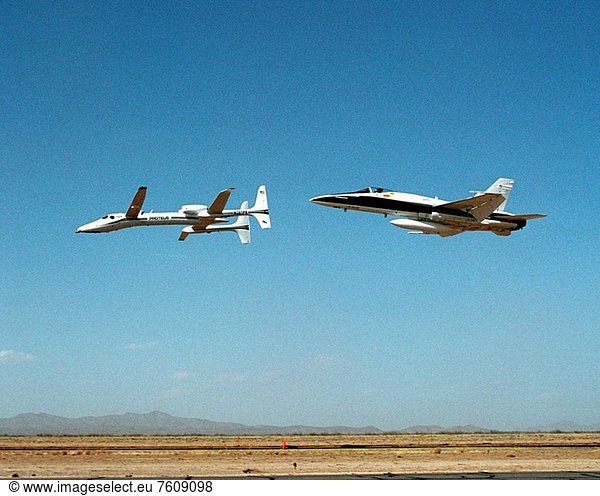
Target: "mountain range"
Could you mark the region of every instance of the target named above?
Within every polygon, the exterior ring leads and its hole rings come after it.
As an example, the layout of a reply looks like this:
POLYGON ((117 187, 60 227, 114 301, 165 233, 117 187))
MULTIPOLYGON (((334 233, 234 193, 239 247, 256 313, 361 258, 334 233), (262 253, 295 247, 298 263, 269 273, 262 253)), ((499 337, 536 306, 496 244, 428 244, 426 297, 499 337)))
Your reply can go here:
POLYGON ((0 435, 89 435, 93 434, 106 435, 148 435, 152 434, 173 435, 198 434, 203 435, 213 434, 238 435, 293 434, 306 434, 310 433, 321 434, 339 433, 348 434, 368 434, 379 433, 383 431, 371 426, 354 428, 342 426, 318 427, 298 425, 286 426, 278 426, 260 425, 252 426, 236 423, 217 422, 204 419, 175 417, 162 412, 155 411, 147 414, 126 413, 122 415, 94 416, 75 418, 68 418, 40 413, 24 413, 11 418, 0 419, 0 435))
MULTIPOLYGON (((385 431, 373 426, 358 427, 336 426, 320 427, 299 425, 283 426, 259 425, 252 426, 236 423, 218 422, 205 419, 176 417, 162 412, 155 411, 147 414, 126 413, 122 415, 92 416, 69 418, 39 413, 25 413, 9 418, 0 418, 0 435, 139 435, 161 434, 166 435, 178 435, 193 434, 204 435, 217 434, 230 435, 305 434, 379 434, 385 431)), ((394 431, 400 433, 488 433, 492 430, 470 425, 447 427, 432 425, 420 425, 394 431)), ((566 421, 546 426, 515 430, 549 432, 556 431, 569 432, 600 431, 600 425, 583 426, 566 421)))

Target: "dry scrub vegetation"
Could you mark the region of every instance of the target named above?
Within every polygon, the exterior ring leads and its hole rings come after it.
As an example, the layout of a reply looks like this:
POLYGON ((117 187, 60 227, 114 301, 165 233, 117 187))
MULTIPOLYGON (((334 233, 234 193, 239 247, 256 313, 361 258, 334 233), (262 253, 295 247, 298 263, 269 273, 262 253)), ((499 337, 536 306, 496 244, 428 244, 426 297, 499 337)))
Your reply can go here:
POLYGON ((0 437, 0 477, 42 478, 145 477, 155 478, 178 477, 305 476, 327 474, 384 474, 493 472, 600 471, 600 433, 495 433, 491 434, 419 434, 260 436, 74 436, 0 437), (284 440, 288 448, 283 449, 284 440))

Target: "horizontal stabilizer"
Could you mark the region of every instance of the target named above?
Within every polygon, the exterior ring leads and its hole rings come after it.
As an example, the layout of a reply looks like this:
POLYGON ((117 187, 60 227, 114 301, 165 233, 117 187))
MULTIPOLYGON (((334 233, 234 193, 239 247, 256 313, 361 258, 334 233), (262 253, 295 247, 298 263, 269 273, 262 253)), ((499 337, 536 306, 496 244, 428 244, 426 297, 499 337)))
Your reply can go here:
POLYGON ((480 222, 487 218, 490 214, 496 210, 499 205, 505 202, 505 198, 502 194, 496 193, 485 193, 469 198, 439 205, 445 210, 456 210, 466 212, 473 216, 476 220, 480 222))
POLYGON ((494 218, 501 220, 505 220, 510 222, 512 220, 519 221, 526 220, 524 221, 530 220, 547 217, 545 214, 520 214, 516 215, 508 214, 495 214, 494 218))

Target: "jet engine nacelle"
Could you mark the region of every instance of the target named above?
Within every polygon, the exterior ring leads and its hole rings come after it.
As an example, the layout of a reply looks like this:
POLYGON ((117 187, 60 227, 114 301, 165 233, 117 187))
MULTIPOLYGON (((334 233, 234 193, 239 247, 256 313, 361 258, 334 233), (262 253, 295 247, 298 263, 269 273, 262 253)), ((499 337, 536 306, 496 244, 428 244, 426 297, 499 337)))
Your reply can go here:
POLYGON ((199 212, 207 210, 207 206, 205 205, 183 205, 180 209, 179 211, 184 214, 190 216, 197 215, 200 213, 199 212))
POLYGON ((397 227, 419 231, 429 234, 436 234, 447 231, 451 231, 452 229, 442 224, 432 222, 428 222, 406 219, 396 219, 389 222, 397 227))

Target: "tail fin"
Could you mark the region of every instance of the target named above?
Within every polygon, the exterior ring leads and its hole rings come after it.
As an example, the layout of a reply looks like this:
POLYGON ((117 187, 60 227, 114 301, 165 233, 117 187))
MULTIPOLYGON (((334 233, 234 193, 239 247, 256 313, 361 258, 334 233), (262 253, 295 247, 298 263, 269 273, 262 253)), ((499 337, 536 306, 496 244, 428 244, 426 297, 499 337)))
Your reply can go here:
POLYGON ((501 194, 505 198, 504 202, 499 205, 496 210, 501 212, 505 211, 506 205, 511 191, 514 185, 514 180, 506 178, 500 178, 484 192, 486 193, 497 193, 501 194))
POLYGON ((270 228, 271 224, 268 204, 267 197, 266 187, 262 184, 258 189, 255 204, 248 212, 257 220, 259 224, 262 229, 270 228))
MULTIPOLYGON (((237 233, 242 244, 248 244, 251 242, 250 229, 249 217, 246 215, 243 216, 239 216, 235 222, 229 226, 228 225, 229 229, 233 230, 237 233)), ((248 202, 244 201, 239 209, 244 210, 248 209, 248 202)))

